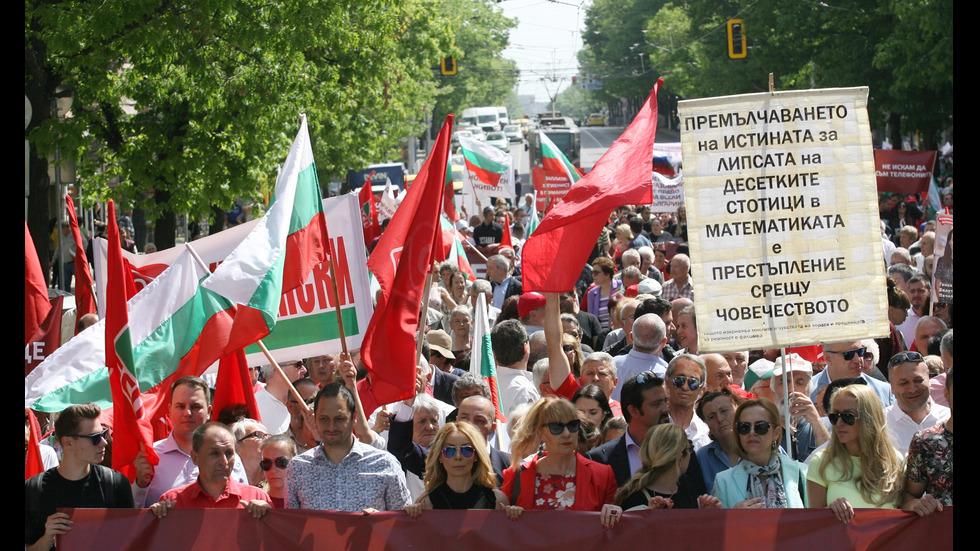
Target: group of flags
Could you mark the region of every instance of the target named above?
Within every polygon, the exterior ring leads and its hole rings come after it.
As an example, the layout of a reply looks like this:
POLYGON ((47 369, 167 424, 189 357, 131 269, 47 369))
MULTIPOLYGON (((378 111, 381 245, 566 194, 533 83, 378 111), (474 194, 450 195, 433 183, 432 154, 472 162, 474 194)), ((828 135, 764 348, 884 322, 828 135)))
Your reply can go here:
MULTIPOLYGON (((164 437, 169 386, 181 375, 199 375, 220 359, 216 403, 243 401, 255 412, 242 349, 268 335, 275 325, 282 294, 302 285, 314 266, 329 259, 329 239, 305 116, 279 175, 271 208, 244 240, 211 274, 189 243, 171 266, 137 293, 122 255, 112 201, 109 205, 106 316, 49 355, 25 376, 25 407, 53 413, 73 404, 96 402, 106 411, 113 427, 113 467, 133 477, 132 462, 142 450, 153 464, 152 441, 164 437)), ((366 263, 382 289, 362 343, 361 357, 369 376, 357 384, 365 411, 413 396, 415 385, 416 337, 427 274, 447 258, 469 268, 455 222, 459 219, 453 206, 449 154, 453 115, 448 116, 436 140, 434 149, 400 203, 366 263)), ((572 287, 609 211, 620 205, 649 202, 652 194, 649 171, 655 129, 657 84, 637 118, 588 175, 578 178, 566 196, 539 224, 533 208, 523 258, 526 290, 561 291, 572 287)), ((26 338, 28 343, 52 311, 39 263, 25 222, 26 282, 26 338)), ((488 379, 499 419, 503 420, 484 302, 477 302, 472 371, 488 379)), ((363 204, 365 231, 378 220, 373 194, 363 204)), ((76 291, 91 292, 91 275, 76 275, 76 291)), ((94 298, 78 301, 94 312, 94 298)), ((88 267, 82 250, 76 266, 88 267)))

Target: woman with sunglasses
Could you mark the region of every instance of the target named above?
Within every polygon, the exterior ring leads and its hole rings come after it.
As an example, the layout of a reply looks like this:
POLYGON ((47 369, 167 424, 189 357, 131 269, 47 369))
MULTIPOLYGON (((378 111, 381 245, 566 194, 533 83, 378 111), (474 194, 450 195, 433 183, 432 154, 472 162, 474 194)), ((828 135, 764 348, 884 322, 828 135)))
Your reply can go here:
POLYGON ((265 482, 261 487, 270 495, 274 509, 285 509, 285 481, 286 471, 289 461, 298 454, 295 442, 286 434, 270 436, 262 444, 261 449, 262 459, 259 464, 260 469, 265 472, 265 482))
POLYGON ((436 435, 426 460, 423 492, 415 502, 405 507, 406 513, 413 518, 418 518, 423 509, 494 509, 505 504, 506 498, 496 487, 496 480, 483 436, 471 424, 464 422, 457 423, 451 422, 443 426, 436 435))
POLYGON ((839 389, 831 396, 831 410, 828 416, 832 425, 831 440, 826 448, 815 452, 807 474, 808 507, 815 508, 829 507, 841 522, 847 523, 853 518, 855 508, 897 508, 902 500, 904 488, 904 458, 894 447, 886 427, 882 403, 873 389, 867 386, 851 385, 839 389))
POLYGON ((599 511, 602 526, 608 528, 614 526, 621 516, 622 508, 612 503, 617 487, 612 467, 592 461, 577 453, 578 433, 581 422, 573 405, 565 399, 548 396, 537 400, 522 418, 511 442, 511 466, 504 471, 502 490, 512 507, 508 511, 510 518, 517 518, 524 509, 599 511), (527 462, 521 459, 534 454, 527 462), (544 450, 535 454, 543 443, 544 450))
POLYGON ((691 509, 721 507, 718 498, 707 495, 698 496, 690 490, 693 486, 680 483, 681 474, 687 471, 693 452, 693 447, 683 429, 673 424, 661 424, 653 427, 646 433, 640 448, 639 455, 642 466, 616 493, 615 502, 627 510, 633 510, 683 508, 691 509))
POLYGON ((712 492, 721 502, 725 508, 805 508, 807 466, 778 451, 782 434, 779 422, 779 412, 774 403, 766 399, 750 399, 741 403, 735 411, 734 424, 736 434, 735 449, 740 459, 735 466, 716 475, 712 492))

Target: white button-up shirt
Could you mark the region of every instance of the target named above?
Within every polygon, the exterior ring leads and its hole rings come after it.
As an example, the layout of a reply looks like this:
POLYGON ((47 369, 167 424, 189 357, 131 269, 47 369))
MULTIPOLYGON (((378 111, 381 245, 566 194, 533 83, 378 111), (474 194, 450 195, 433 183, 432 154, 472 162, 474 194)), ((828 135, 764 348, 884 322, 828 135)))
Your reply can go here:
POLYGON ((895 449, 904 455, 908 453, 908 448, 915 433, 926 428, 930 428, 947 420, 951 414, 950 409, 934 402, 930 397, 929 402, 930 410, 921 423, 917 423, 906 413, 900 409, 898 402, 885 408, 884 412, 886 421, 886 426, 895 449))

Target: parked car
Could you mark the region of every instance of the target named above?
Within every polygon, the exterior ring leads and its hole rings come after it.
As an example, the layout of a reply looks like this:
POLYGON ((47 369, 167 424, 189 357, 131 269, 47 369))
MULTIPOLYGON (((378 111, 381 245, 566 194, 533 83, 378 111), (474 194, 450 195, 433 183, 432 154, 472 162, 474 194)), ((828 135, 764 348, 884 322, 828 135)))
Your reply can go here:
POLYGON ((491 145, 506 152, 510 152, 510 141, 506 135, 503 132, 497 131, 488 133, 485 140, 488 145, 491 145))
POLYGON ((464 129, 472 133, 472 138, 482 141, 486 141, 486 134, 482 128, 478 126, 471 126, 464 129))

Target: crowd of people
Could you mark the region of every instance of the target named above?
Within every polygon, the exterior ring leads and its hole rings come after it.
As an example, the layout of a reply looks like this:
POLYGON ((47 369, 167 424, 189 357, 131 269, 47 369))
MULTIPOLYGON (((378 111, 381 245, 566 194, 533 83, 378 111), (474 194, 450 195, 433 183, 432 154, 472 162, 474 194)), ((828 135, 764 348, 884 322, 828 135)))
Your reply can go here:
POLYGON ((49 549, 72 525, 58 507, 147 507, 163 522, 173 508, 242 508, 258 519, 278 508, 370 513, 399 510, 416 519, 428 509, 492 509, 518 522, 526 509, 597 511, 599 528, 613 529, 626 511, 680 508, 828 508, 845 524, 862 508, 894 508, 927 515, 952 505, 953 308, 930 304, 930 264, 935 237, 915 199, 882 197, 882 234, 887 270, 890 335, 798 348, 705 353, 698 346, 694 291, 685 210, 659 214, 646 207, 625 206, 612 213, 574 287, 562 293, 523 292, 521 277, 523 226, 534 204, 488 206, 462 230, 481 268, 475 281, 451 262, 441 265, 430 293, 413 398, 365 412, 355 383, 367 375, 355 351, 250 367, 260 421, 239 410, 212 418, 213 380, 186 376, 174 382, 169 395, 171 434, 152 446, 160 462, 152 466, 145 450, 135 462, 136 478, 132 483, 110 469, 111 429, 98 424, 99 408, 92 404, 72 406, 54 417, 53 432, 42 442, 47 471, 25 482, 27 549, 49 549), (489 320, 497 390, 472 369, 480 360, 480 344, 472 342, 474 311, 482 305, 489 320), (507 224, 512 246, 501 246, 507 224))

